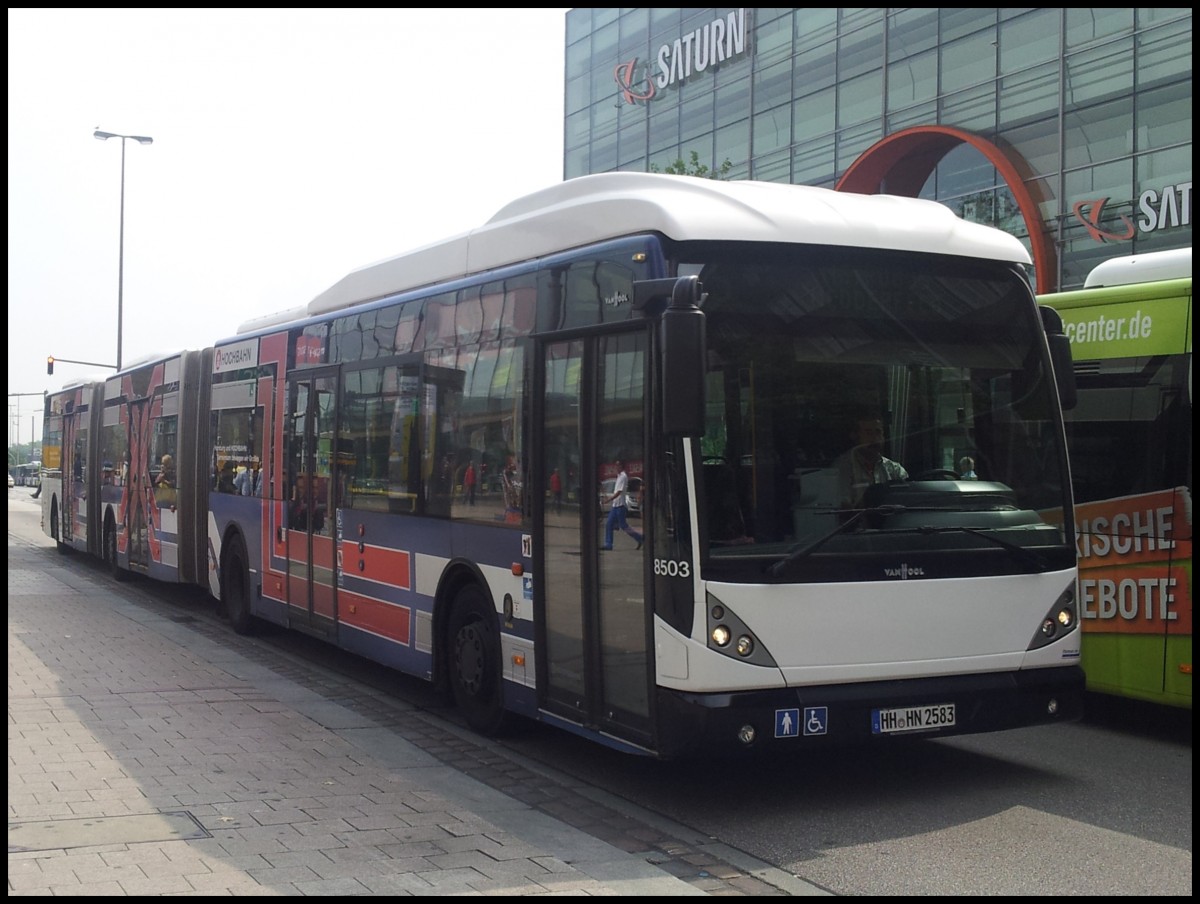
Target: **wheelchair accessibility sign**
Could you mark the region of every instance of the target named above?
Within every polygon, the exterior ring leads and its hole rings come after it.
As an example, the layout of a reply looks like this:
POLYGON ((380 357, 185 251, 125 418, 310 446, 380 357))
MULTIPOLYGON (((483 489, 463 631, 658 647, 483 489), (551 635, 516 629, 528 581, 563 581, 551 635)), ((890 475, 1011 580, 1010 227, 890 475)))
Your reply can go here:
POLYGON ((775 710, 775 738, 797 737, 802 734, 806 736, 823 735, 827 734, 827 722, 828 718, 827 707, 804 707, 802 719, 800 708, 775 710))

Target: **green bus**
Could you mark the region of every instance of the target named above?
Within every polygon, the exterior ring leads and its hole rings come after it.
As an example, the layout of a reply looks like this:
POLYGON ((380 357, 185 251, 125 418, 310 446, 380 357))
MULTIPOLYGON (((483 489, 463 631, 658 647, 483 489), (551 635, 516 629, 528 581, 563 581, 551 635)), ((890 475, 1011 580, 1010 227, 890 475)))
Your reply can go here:
POLYGON ((1089 691, 1192 708, 1192 305, 1191 248, 1119 257, 1102 263, 1089 274, 1083 289, 1042 296, 1038 301, 1059 311, 1071 344, 1079 398, 1075 409, 1064 413, 1075 497, 1079 564, 1078 598, 1083 631, 1082 660, 1089 691))

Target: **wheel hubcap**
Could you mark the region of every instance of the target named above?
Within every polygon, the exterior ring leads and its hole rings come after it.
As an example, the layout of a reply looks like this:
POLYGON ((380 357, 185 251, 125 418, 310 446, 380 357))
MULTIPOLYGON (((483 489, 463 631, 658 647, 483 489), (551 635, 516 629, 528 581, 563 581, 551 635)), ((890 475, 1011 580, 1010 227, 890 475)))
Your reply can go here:
POLYGON ((480 692, 484 670, 483 640, 476 624, 469 624, 461 628, 457 635, 456 652, 456 663, 459 682, 466 691, 474 696, 480 692))

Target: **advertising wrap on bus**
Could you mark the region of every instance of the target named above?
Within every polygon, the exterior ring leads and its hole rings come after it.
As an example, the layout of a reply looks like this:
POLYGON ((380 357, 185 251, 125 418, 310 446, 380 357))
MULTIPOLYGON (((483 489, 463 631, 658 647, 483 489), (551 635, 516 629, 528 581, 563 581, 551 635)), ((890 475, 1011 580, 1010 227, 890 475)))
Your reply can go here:
POLYGON ((1189 580, 1192 536, 1190 496, 1185 487, 1174 490, 1077 505, 1076 512, 1079 523, 1080 606, 1083 630, 1140 634, 1192 634, 1192 612, 1189 580))
POLYGON ((1059 312, 1072 347, 1079 404, 1065 415, 1076 507, 1082 660, 1089 690, 1183 707, 1192 706, 1192 495, 1191 308, 1190 248, 1111 259, 1093 269, 1086 288, 1038 298, 1059 312))
POLYGON ((1186 487, 1170 490, 1076 505, 1080 527, 1079 598, 1085 670, 1091 688, 1109 693, 1150 698, 1177 705, 1191 705, 1192 587, 1192 528, 1191 495, 1186 487))
POLYGON ((1141 301, 1114 302, 1099 309, 1091 305, 1077 308, 1055 305, 1064 320, 1064 331, 1071 341, 1073 357, 1076 361, 1130 356, 1181 353, 1191 345, 1189 298, 1180 296, 1155 305, 1152 309, 1141 301))

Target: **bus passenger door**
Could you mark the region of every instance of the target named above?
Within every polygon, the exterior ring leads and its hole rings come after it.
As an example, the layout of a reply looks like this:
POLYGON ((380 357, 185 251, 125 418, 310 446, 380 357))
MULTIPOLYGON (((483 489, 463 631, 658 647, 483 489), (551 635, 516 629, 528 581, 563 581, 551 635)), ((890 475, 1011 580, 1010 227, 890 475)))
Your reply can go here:
POLYGON ((125 502, 125 517, 130 570, 148 571, 150 560, 147 533, 148 508, 155 503, 155 480, 150 470, 159 468, 160 462, 151 461, 153 453, 150 420, 151 399, 147 398, 129 402, 128 411, 130 437, 129 450, 130 462, 123 498, 125 502))
POLYGON ((335 482, 332 478, 336 418, 337 372, 309 372, 288 379, 287 464, 285 494, 287 517, 288 594, 290 625, 325 636, 333 636, 336 620, 336 565, 335 482))
MULTIPOLYGON (((86 465, 80 458, 86 444, 79 441, 80 417, 78 413, 68 413, 62 418, 63 428, 61 460, 62 488, 62 513, 60 517, 59 532, 59 540, 69 544, 75 537, 75 529, 81 508, 81 495, 83 491, 83 473, 86 465)), ((86 429, 82 432, 86 440, 86 429)))
POLYGON ((545 492, 531 494, 536 506, 537 550, 534 600, 538 624, 540 704, 549 711, 638 744, 649 745, 653 678, 651 650, 651 604, 646 577, 651 545, 637 504, 642 501, 637 487, 646 481, 644 437, 648 413, 646 388, 648 332, 625 332, 619 334, 548 343, 540 347, 541 390, 534 422, 542 425, 534 473, 542 475, 545 492), (615 526, 611 550, 606 549, 606 523, 618 459, 623 459, 631 484, 631 505, 626 516, 629 533, 615 526))

